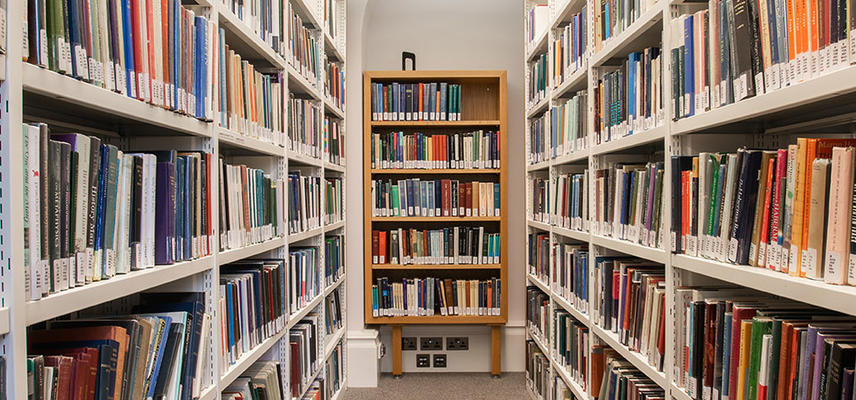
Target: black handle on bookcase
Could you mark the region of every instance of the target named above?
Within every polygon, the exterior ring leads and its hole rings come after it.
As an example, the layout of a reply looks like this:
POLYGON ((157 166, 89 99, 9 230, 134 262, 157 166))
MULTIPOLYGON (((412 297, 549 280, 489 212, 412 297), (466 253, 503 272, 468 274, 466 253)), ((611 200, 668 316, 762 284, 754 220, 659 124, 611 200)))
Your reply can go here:
POLYGON ((414 53, 410 52, 403 51, 402 54, 402 71, 406 70, 406 62, 409 58, 412 62, 412 70, 416 71, 416 57, 414 53))

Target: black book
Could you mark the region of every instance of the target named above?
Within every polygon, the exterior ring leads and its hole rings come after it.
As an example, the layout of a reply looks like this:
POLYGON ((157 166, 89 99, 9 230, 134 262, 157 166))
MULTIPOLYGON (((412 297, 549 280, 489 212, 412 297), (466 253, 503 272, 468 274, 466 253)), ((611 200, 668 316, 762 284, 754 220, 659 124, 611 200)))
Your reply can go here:
POLYGON ((49 230, 48 229, 50 263, 49 268, 50 292, 55 292, 60 290, 61 280, 61 270, 62 246, 61 242, 63 237, 61 233, 62 211, 61 203, 62 199, 61 156, 62 152, 60 142, 49 140, 49 153, 50 167, 48 171, 49 179, 49 230))
MULTIPOLYGON (((836 399, 841 398, 843 368, 853 368, 856 358, 856 344, 848 340, 845 342, 835 341, 832 345, 830 350, 828 363, 824 363, 823 374, 826 377, 825 384, 820 387, 824 399, 836 399)), ((824 345, 830 342, 827 341, 824 345)))
MULTIPOLYGON (((39 162, 40 174, 39 178, 40 184, 40 215, 41 219, 40 223, 41 241, 41 258, 43 263, 50 263, 51 257, 51 241, 49 232, 53 232, 51 229, 51 218, 52 214, 49 212, 52 198, 50 195, 50 178, 49 159, 50 149, 49 142, 50 132, 47 124, 39 124, 40 132, 40 158, 39 162)), ((48 293, 44 288, 53 287, 47 285, 52 276, 48 277, 43 277, 43 292, 48 293)))
POLYGON ((732 243, 736 239, 737 243, 736 254, 729 247, 729 260, 744 265, 748 264, 749 246, 751 240, 752 228, 751 224, 754 220, 755 208, 758 185, 758 175, 760 168, 762 151, 757 150, 746 150, 743 159, 741 171, 737 189, 734 216, 732 220, 734 228, 730 238, 732 243), (737 256, 733 261, 732 255, 737 256))
MULTIPOLYGON (((94 250, 95 246, 95 235, 97 212, 99 177, 101 162, 101 140, 96 137, 90 137, 90 154, 89 177, 89 194, 87 229, 87 250, 94 250)), ((92 254, 89 254, 90 259, 90 263, 94 260, 91 260, 92 254)))
POLYGON ((728 11, 733 17, 734 24, 729 24, 729 30, 733 30, 732 39, 732 65, 735 102, 755 94, 752 57, 755 52, 755 41, 753 37, 753 30, 755 23, 752 18, 752 1, 746 0, 727 0, 733 5, 728 11))
POLYGON ((183 340, 185 328, 183 323, 172 322, 169 328, 169 333, 160 367, 154 392, 154 399, 164 399, 169 398, 166 392, 169 386, 172 375, 170 372, 173 368, 173 364, 177 362, 181 354, 178 355, 179 341, 183 340))

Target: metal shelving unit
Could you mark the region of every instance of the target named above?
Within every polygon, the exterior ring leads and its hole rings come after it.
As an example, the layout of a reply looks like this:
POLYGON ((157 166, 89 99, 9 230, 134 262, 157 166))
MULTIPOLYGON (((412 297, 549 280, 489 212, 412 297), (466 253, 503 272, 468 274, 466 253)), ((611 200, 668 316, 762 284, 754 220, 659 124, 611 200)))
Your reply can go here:
MULTIPOLYGON (((341 165, 328 162, 325 153, 318 159, 289 151, 283 146, 220 127, 216 116, 209 122, 161 108, 22 61, 21 46, 9 46, 0 58, 0 101, 4 111, 0 117, 0 263, 4 266, 0 276, 0 355, 6 359, 6 392, 9 399, 26 397, 27 387, 26 356, 26 333, 29 326, 121 299, 132 294, 159 289, 206 292, 206 309, 213 321, 207 345, 211 355, 204 370, 200 400, 212 400, 220 397, 220 392, 258 360, 277 360, 289 366, 288 330, 308 313, 315 311, 323 316, 325 299, 337 290, 344 301, 344 273, 301 310, 283 319, 281 329, 245 354, 232 365, 221 357, 218 309, 220 266, 252 257, 288 258, 290 244, 298 243, 318 247, 317 273, 323 277, 325 234, 344 234, 344 220, 324 225, 310 231, 281 236, 240 248, 220 251, 219 237, 210 238, 212 254, 198 259, 136 271, 50 295, 35 301, 26 300, 24 292, 22 199, 23 177, 22 146, 20 127, 23 121, 40 121, 101 136, 117 138, 122 145, 144 148, 149 145, 199 150, 211 153, 213 161, 222 156, 230 162, 241 163, 251 159, 266 166, 265 171, 273 176, 284 176, 292 167, 311 168, 313 176, 347 178, 344 160, 341 165)), ((197 0, 194 10, 225 30, 225 39, 232 49, 260 69, 281 72, 287 79, 282 113, 287 113, 289 92, 300 93, 324 105, 324 115, 339 120, 344 129, 345 112, 324 95, 324 67, 317 81, 306 78, 220 0, 197 0)), ((302 17, 322 49, 317 55, 319 66, 328 58, 335 59, 344 71, 346 63, 346 39, 345 0, 337 0, 336 38, 331 35, 324 20, 324 2, 320 0, 286 0, 302 17)), ((27 2, 10 2, 7 11, 8 43, 22 43, 27 2)), ((338 343, 344 343, 347 327, 343 325, 335 334, 321 342, 316 376, 324 376, 325 362, 338 343)), ((219 203, 210 204, 214 232, 219 231, 219 203)), ((218 168, 212 168, 212 197, 217 198, 218 168)), ((284 371, 284 391, 289 392, 289 375, 284 371)), ((335 398, 344 390, 347 380, 344 376, 335 398)), ((325 332, 322 317, 319 333, 325 332)))
MULTIPOLYGON (((624 158, 636 162, 641 158, 668 161, 671 156, 695 154, 701 151, 732 150, 745 145, 757 147, 782 147, 783 143, 793 143, 798 134, 813 133, 853 136, 852 126, 856 118, 851 106, 856 99, 856 67, 849 65, 811 79, 686 118, 671 120, 672 92, 664 89, 664 122, 656 121, 653 127, 594 145, 593 122, 589 123, 586 147, 580 150, 526 166, 527 181, 531 178, 551 179, 570 166, 588 167, 589 188, 594 178, 594 170, 604 168, 612 161, 624 158)), ((579 243, 589 248, 589 263, 597 256, 620 254, 664 264, 666 279, 666 327, 674 326, 674 291, 676 286, 706 282, 722 282, 856 316, 856 287, 830 285, 820 281, 791 276, 763 268, 736 265, 671 253, 668 236, 670 213, 664 212, 662 226, 666 233, 660 237, 661 248, 654 248, 602 235, 597 229, 586 231, 571 230, 554 224, 527 220, 526 232, 546 233, 551 243, 562 242, 579 243)), ((589 41, 582 68, 566 75, 561 83, 552 82, 552 44, 562 23, 588 3, 586 21, 593 21, 595 3, 584 0, 526 0, 524 8, 526 12, 537 4, 548 4, 550 11, 549 29, 526 46, 524 62, 527 72, 525 87, 529 90, 528 64, 540 54, 548 54, 548 80, 545 98, 526 106, 526 119, 538 118, 574 90, 589 89, 588 120, 593 121, 593 85, 597 84, 598 68, 647 46, 656 45, 669 50, 671 22, 686 4, 679 1, 659 0, 653 3, 617 35, 607 40, 599 51, 594 52, 593 23, 587 23, 589 41)), ((547 282, 527 272, 526 284, 541 289, 550 299, 549 312, 564 310, 589 330, 590 342, 595 340, 610 347, 662 388, 670 399, 690 400, 690 396, 673 381, 675 331, 667 328, 663 372, 648 363, 646 356, 630 350, 619 341, 617 335, 600 327, 592 316, 593 308, 580 310, 547 282)), ((552 347, 550 332, 541 337, 527 328, 527 334, 551 360, 550 383, 555 378, 563 380, 578 399, 589 399, 560 363, 552 347)), ((671 210, 670 164, 666 162, 662 209, 671 210)), ((668 82, 671 72, 670 51, 661 51, 662 79, 668 82)), ((529 154, 529 126, 527 122, 525 154, 529 154)), ((589 277, 589 294, 593 289, 594 277, 589 277)), ((589 204, 594 204, 594 194, 589 191, 589 204)), ((552 388, 542 400, 551 400, 552 388)), ((530 397, 539 398, 530 388, 530 397)), ((601 382, 586 382, 598 386, 601 382)))

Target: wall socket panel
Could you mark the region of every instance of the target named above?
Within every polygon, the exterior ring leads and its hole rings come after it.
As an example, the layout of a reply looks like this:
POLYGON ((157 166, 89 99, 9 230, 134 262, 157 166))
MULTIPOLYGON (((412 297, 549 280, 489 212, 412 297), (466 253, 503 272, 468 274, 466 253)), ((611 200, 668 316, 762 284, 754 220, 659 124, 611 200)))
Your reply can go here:
POLYGON ((433 367, 436 368, 446 368, 447 364, 447 361, 446 354, 433 354, 433 367))
POLYGON ((464 351, 468 350, 468 337, 446 337, 446 351, 464 351))
POLYGON ((443 342, 442 337, 420 337, 420 350, 425 351, 443 350, 443 342))
POLYGON ((415 337, 402 337, 402 350, 407 351, 416 351, 417 349, 417 338, 415 337))
POLYGON ((417 354, 416 359, 416 367, 419 368, 430 368, 430 355, 428 354, 417 354))

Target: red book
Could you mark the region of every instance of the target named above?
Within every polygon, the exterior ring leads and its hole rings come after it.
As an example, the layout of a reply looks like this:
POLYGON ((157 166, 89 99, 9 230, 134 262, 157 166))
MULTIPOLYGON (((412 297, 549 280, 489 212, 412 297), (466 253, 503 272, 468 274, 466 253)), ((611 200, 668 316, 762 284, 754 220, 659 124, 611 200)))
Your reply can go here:
POLYGON ((132 82, 131 87, 132 93, 128 95, 134 96, 138 99, 143 100, 143 90, 140 86, 142 79, 141 75, 142 71, 142 41, 144 37, 141 33, 145 31, 141 27, 142 22, 140 16, 140 0, 130 0, 131 14, 132 43, 134 58, 134 69, 131 76, 127 77, 132 82))
POLYGON ((682 214, 681 219, 681 239, 682 251, 686 251, 687 236, 690 234, 690 201, 691 193, 690 186, 692 170, 681 171, 681 180, 682 178, 681 187, 682 188, 681 195, 681 210, 682 214))
POLYGON ((448 178, 441 181, 442 193, 442 212, 443 216, 450 216, 451 202, 451 182, 448 178))
POLYGON ((418 87, 418 120, 423 120, 423 84, 419 82, 418 87))
MULTIPOLYGON (((291 378, 291 382, 295 383, 300 382, 300 357, 294 356, 300 353, 299 343, 295 342, 290 342, 289 344, 292 356, 291 357, 291 369, 290 374, 291 378)), ((298 384, 292 384, 291 387, 292 398, 297 398, 300 394, 300 390, 302 385, 298 384)))
MULTIPOLYGON (((170 55, 169 47, 170 43, 169 38, 170 29, 169 20, 169 12, 168 1, 161 1, 161 25, 162 31, 161 35, 162 49, 162 76, 161 78, 165 89, 166 89, 171 82, 170 79, 169 69, 170 55)), ((172 99, 170 95, 171 91, 168 90, 164 90, 164 107, 167 108, 172 104, 172 99)), ((214 51, 218 50, 217 46, 214 46, 214 51)))
POLYGON ((379 264, 383 264, 387 263, 387 231, 379 231, 379 242, 378 247, 379 253, 379 264))
POLYGON ((729 399, 737 399, 737 387, 738 367, 740 355, 739 347, 741 339, 740 336, 740 324, 742 320, 754 318, 757 309, 747 305, 741 305, 735 304, 732 309, 733 316, 732 319, 732 333, 730 358, 729 378, 729 399))
POLYGON ((467 213, 470 217, 472 215, 472 211, 471 206, 472 202, 473 186, 472 182, 468 183, 465 183, 465 192, 466 190, 464 204, 465 211, 470 211, 467 213))
POLYGON ((57 378, 57 395, 56 400, 67 400, 71 399, 74 368, 74 360, 71 356, 54 355, 44 357, 45 366, 54 367, 57 378))
MULTIPOLYGON (((787 163, 787 149, 780 149, 777 151, 776 164, 776 170, 771 210, 771 215, 769 241, 769 245, 777 245, 780 227, 781 211, 781 194, 783 182, 786 178, 787 171, 786 167, 787 163)), ((767 256, 767 265, 772 269, 782 268, 775 259, 767 256)), ((770 251, 768 247, 768 252, 770 251)))
POLYGON ((770 220, 770 211, 775 165, 775 158, 771 157, 768 163, 767 174, 765 182, 766 186, 764 205, 759 243, 759 251, 757 265, 763 267, 767 265, 766 254, 766 247, 764 244, 768 243, 770 220))
POLYGON ((665 353, 665 308, 666 310, 665 301, 665 296, 661 297, 660 312, 660 321, 658 338, 657 345, 658 354, 659 360, 658 359, 659 365, 662 365, 665 353))

